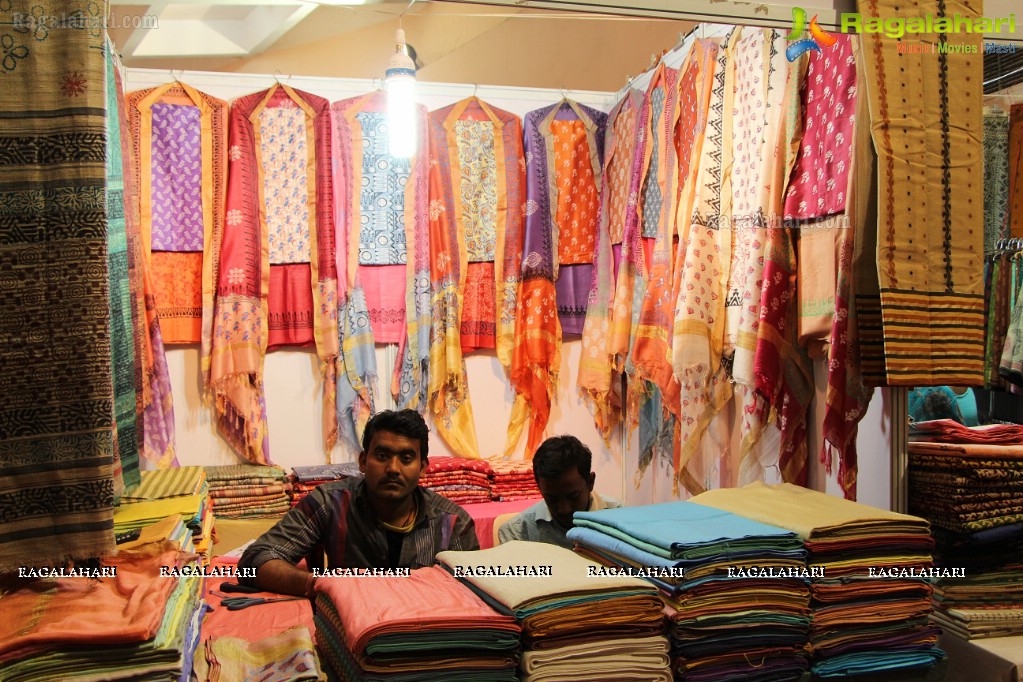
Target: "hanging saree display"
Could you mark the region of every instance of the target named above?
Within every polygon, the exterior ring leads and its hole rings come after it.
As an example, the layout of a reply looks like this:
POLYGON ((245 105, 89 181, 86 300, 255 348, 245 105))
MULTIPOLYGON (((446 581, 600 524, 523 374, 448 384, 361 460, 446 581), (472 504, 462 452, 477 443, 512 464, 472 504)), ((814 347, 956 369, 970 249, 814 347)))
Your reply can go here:
POLYGON ((614 298, 621 246, 625 230, 626 216, 630 213, 635 214, 635 203, 629 201, 635 150, 642 133, 637 122, 643 106, 644 94, 632 88, 609 113, 604 152, 604 164, 600 197, 600 212, 594 250, 593 281, 589 296, 581 343, 582 347, 577 385, 585 399, 590 402, 596 426, 605 441, 609 442, 612 429, 621 422, 622 406, 620 391, 621 371, 611 349, 611 334, 614 298))
MULTIPOLYGON (((877 33, 864 38, 863 55, 868 76, 863 80, 869 100, 872 137, 878 156, 877 253, 884 352, 883 374, 870 374, 870 382, 911 386, 979 384, 983 379, 984 310, 983 291, 983 158, 977 144, 982 135, 982 39, 979 35, 955 34, 953 39, 978 51, 951 55, 941 48, 923 53, 899 54, 897 40, 877 33)), ((907 10, 895 0, 862 0, 857 9, 866 16, 907 18, 907 10)), ((932 0, 913 7, 912 16, 949 16, 945 4, 932 0)), ((956 6, 957 16, 976 17, 983 13, 980 4, 968 1, 956 6)), ((950 40, 948 33, 933 36, 939 48, 950 40)))
MULTIPOLYGON (((671 462, 676 422, 679 412, 677 384, 673 379, 669 362, 671 321, 673 309, 670 293, 673 279, 672 275, 679 164, 677 144, 679 132, 679 71, 665 67, 662 62, 655 70, 648 85, 644 110, 640 123, 644 129, 639 152, 642 156, 640 174, 642 179, 638 197, 638 217, 639 239, 630 239, 630 250, 639 244, 635 259, 641 294, 634 293, 633 323, 630 350, 624 367, 629 377, 626 400, 632 423, 639 426, 639 465, 641 473, 655 456, 667 462, 671 462)), ((692 136, 692 127, 681 131, 682 136, 692 136)))
POLYGON ((432 312, 429 389, 430 407, 438 432, 458 456, 478 458, 479 454, 462 353, 466 348, 496 347, 498 359, 506 369, 510 369, 514 344, 514 325, 521 266, 524 192, 524 164, 521 123, 517 116, 472 97, 430 113, 430 252, 432 312))
POLYGON ((524 426, 529 423, 526 451, 529 458, 543 439, 558 378, 563 324, 566 333, 581 334, 590 285, 599 211, 599 195, 606 114, 566 99, 556 104, 531 112, 525 118, 526 200, 521 289, 517 311, 511 380, 516 393, 505 451, 506 456, 514 451, 524 426))
POLYGON ((995 250, 998 238, 1009 237, 1008 212, 1009 172, 1009 114, 1000 108, 985 109, 983 123, 984 167, 984 244, 985 252, 995 250))
POLYGON ((692 492, 700 488, 693 477, 687 474, 687 467, 709 422, 724 406, 733 393, 722 361, 725 315, 725 297, 732 242, 731 232, 721 220, 723 171, 722 164, 726 72, 728 56, 727 37, 721 44, 708 40, 694 42, 692 67, 700 69, 701 80, 695 92, 704 98, 706 114, 702 132, 697 130, 698 146, 694 145, 691 167, 695 173, 691 184, 683 186, 685 201, 680 201, 680 211, 690 204, 691 210, 679 216, 679 243, 676 267, 675 302, 671 356, 673 372, 680 383, 681 416, 679 420, 678 453, 673 465, 677 485, 681 483, 692 492))
POLYGON ((331 142, 329 102, 321 98, 276 83, 271 89, 235 100, 231 110, 227 210, 222 244, 212 347, 211 378, 220 431, 239 454, 255 464, 270 462, 263 377, 264 356, 268 347, 315 344, 323 378, 324 440, 328 450, 336 438, 334 365, 338 352, 336 308, 337 284, 333 232, 333 188, 330 167, 331 142))
MULTIPOLYGON (((59 30, 35 41, 16 33, 4 38, 19 41, 7 50, 0 113, 7 150, 0 158, 0 307, 0 509, 0 571, 98 556, 113 549, 113 412, 107 219, 105 196, 104 43, 101 31, 59 30)), ((49 15, 87 11, 86 3, 29 3, 18 0, 4 9, 28 16, 33 4, 49 15)))
MULTIPOLYGON (((776 132, 766 140, 767 168, 762 181, 764 196, 762 206, 772 221, 766 233, 765 257, 760 305, 760 317, 754 361, 755 390, 764 400, 765 422, 774 421, 782 434, 778 464, 783 481, 805 486, 807 479, 807 414, 813 395, 813 378, 809 357, 799 343, 796 249, 794 231, 777 219, 782 215, 785 198, 785 186, 795 165, 803 130, 800 90, 806 69, 806 60, 798 59, 791 62, 781 62, 777 80, 782 89, 776 112, 768 117, 776 132)), ((759 481, 765 476, 763 470, 744 461, 740 467, 739 485, 752 482, 751 468, 759 481)), ((782 50, 781 33, 774 33, 771 51, 782 50)))
POLYGON ((1010 109, 1008 139, 1009 148, 1008 153, 1008 210, 1009 232, 1011 237, 1023 237, 1023 179, 1021 179, 1021 169, 1023 169, 1023 104, 1015 104, 1010 109))
POLYGON ((147 258, 154 276, 156 306, 165 343, 200 343, 203 386, 208 388, 209 380, 214 294, 218 279, 222 233, 224 228, 228 155, 227 132, 228 104, 181 82, 174 82, 157 87, 129 93, 127 100, 132 139, 135 148, 141 227, 147 258))
POLYGON ((728 207, 723 214, 732 233, 732 258, 728 284, 724 352, 731 363, 731 373, 736 386, 740 419, 741 455, 744 460, 759 439, 769 416, 762 397, 755 389, 755 361, 769 212, 769 162, 780 131, 781 105, 787 74, 784 37, 766 29, 739 28, 733 33, 729 46, 729 64, 725 85, 726 110, 734 113, 726 122, 723 150, 726 184, 722 191, 727 195, 728 207))
POLYGON ((341 439, 357 453, 363 425, 373 410, 376 375, 374 342, 396 342, 399 348, 390 386, 397 407, 426 411, 431 324, 428 182, 429 184, 428 121, 425 108, 419 107, 417 134, 420 150, 409 160, 389 155, 384 93, 379 91, 332 104, 337 209, 338 271, 343 273, 339 310, 340 330, 337 415, 341 439), (386 291, 403 293, 389 308, 382 293, 386 291))

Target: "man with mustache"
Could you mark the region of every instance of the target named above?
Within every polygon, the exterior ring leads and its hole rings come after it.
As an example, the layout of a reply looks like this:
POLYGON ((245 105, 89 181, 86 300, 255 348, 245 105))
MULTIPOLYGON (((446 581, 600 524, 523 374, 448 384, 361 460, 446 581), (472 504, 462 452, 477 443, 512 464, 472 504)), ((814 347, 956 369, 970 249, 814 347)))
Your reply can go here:
POLYGON ((418 568, 435 564, 435 554, 445 550, 477 550, 479 545, 472 519, 461 507, 432 491, 418 486, 419 477, 428 465, 428 429, 422 416, 412 409, 380 412, 370 419, 364 431, 359 466, 364 476, 320 485, 298 503, 286 516, 245 550, 238 568, 257 568, 257 577, 249 583, 272 592, 312 596, 316 578, 311 569, 323 567, 321 559, 325 554, 328 568, 418 568), (305 557, 310 571, 295 567, 305 557))

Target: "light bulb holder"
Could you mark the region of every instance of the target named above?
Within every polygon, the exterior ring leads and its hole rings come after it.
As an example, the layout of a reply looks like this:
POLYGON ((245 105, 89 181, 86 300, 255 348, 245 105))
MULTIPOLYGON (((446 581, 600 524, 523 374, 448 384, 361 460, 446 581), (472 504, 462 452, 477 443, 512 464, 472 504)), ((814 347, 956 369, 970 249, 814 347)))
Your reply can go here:
POLYGON ((406 47, 404 31, 398 28, 395 35, 395 51, 389 60, 384 79, 388 102, 387 107, 389 149, 391 156, 399 158, 408 158, 415 155, 417 146, 415 89, 416 77, 416 65, 409 55, 406 47))

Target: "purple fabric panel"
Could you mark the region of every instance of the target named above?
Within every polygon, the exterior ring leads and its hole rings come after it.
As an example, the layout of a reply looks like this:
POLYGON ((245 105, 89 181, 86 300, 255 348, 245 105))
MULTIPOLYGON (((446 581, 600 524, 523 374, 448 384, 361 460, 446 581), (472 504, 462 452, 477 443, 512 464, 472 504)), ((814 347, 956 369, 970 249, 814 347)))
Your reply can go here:
POLYGON ((563 334, 582 335, 585 318, 589 291, 591 283, 593 264, 560 265, 558 278, 556 282, 556 296, 557 308, 563 334))
POLYGON ((152 107, 152 250, 161 251, 194 252, 203 250, 203 223, 201 197, 202 174, 201 151, 200 110, 193 106, 155 103, 152 107))
POLYGON ((527 161, 526 177, 527 204, 524 237, 522 277, 524 281, 537 277, 553 280, 553 247, 550 223, 550 206, 548 189, 549 173, 547 166, 547 150, 545 140, 539 128, 540 123, 553 107, 546 107, 527 114, 524 119, 524 149, 527 161))

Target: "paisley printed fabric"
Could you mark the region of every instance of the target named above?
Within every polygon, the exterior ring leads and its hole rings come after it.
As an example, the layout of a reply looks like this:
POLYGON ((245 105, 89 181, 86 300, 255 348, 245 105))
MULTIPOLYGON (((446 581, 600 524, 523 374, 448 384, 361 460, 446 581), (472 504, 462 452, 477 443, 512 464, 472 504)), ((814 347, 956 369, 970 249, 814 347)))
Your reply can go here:
POLYGON ((202 206, 201 112, 196 106, 158 103, 152 104, 152 226, 151 249, 157 251, 202 252, 204 233, 202 206))
MULTIPOLYGON (((308 263, 310 259, 309 228, 309 171, 305 112, 299 106, 282 106, 264 109, 260 114, 260 150, 263 167, 263 191, 271 265, 295 263, 308 263)), ((227 223, 241 219, 241 215, 228 213, 227 223)))
POLYGON ((460 188, 462 204, 463 231, 468 262, 473 263, 493 261, 495 257, 495 244, 497 237, 497 216, 498 204, 497 161, 495 155, 494 124, 490 121, 461 120, 454 123, 458 155, 458 163, 461 180, 460 188))

